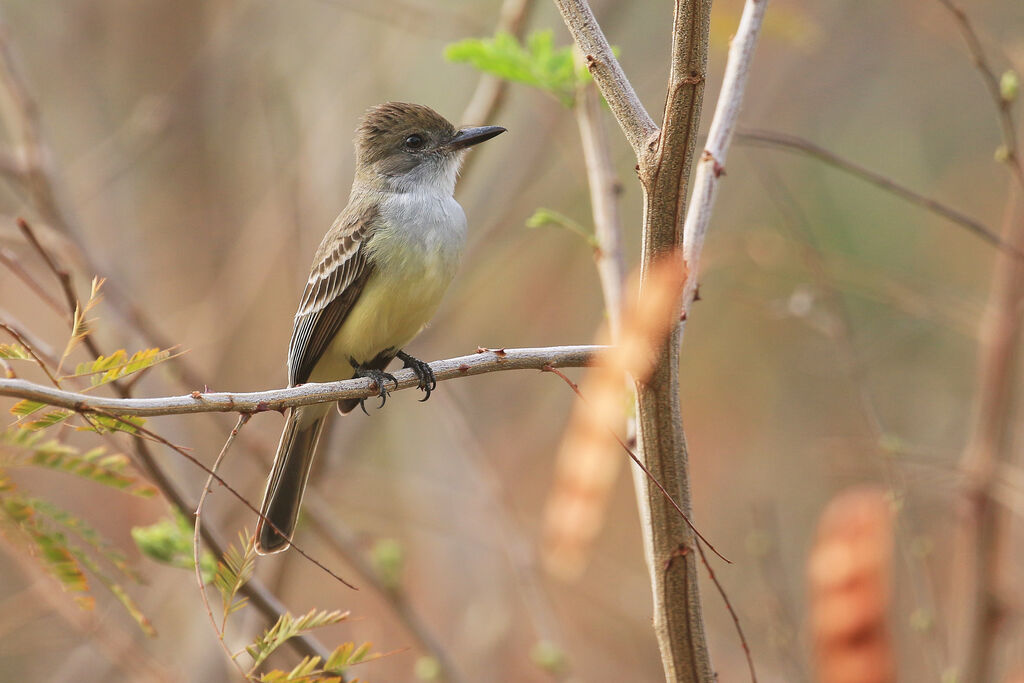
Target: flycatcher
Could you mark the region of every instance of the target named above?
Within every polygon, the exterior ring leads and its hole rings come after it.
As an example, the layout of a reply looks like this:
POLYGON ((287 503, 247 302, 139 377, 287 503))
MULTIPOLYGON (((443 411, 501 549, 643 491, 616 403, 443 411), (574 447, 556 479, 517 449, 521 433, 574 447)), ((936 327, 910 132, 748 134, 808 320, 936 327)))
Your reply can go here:
MULTIPOLYGON (((506 128, 490 126, 457 129, 434 110, 421 105, 392 102, 372 107, 362 118, 355 137, 356 169, 348 204, 328 231, 318 248, 294 323, 287 359, 289 386, 370 376, 377 384, 382 400, 387 397, 386 382, 395 378, 383 371, 396 356, 416 373, 425 401, 436 384, 429 366, 402 351, 431 318, 454 275, 465 242, 466 217, 453 196, 457 176, 466 148, 504 133, 506 128)), ((266 555, 289 548, 317 444, 330 410, 329 403, 290 410, 269 477, 255 534, 256 552, 266 555)), ((336 404, 340 413, 347 414, 363 401, 344 400, 336 404)))

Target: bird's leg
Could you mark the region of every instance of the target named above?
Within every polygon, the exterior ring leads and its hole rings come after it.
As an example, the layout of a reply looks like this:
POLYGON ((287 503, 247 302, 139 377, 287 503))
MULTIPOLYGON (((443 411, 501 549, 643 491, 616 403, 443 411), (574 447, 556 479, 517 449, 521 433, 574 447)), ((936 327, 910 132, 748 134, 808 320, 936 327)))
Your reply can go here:
POLYGON ((396 355, 404 364, 403 368, 408 368, 412 370, 419 380, 418 388, 426 393, 420 401, 423 402, 430 398, 431 393, 436 387, 436 379, 434 373, 429 364, 419 360, 403 351, 399 351, 396 355))
MULTIPOLYGON (((384 407, 389 394, 386 388, 386 382, 391 381, 397 390, 398 383, 395 377, 391 374, 378 369, 359 365, 354 359, 350 359, 350 365, 354 368, 354 377, 364 378, 368 378, 374 381, 378 389, 378 397, 382 400, 377 409, 384 407)), ((365 407, 365 398, 359 400, 360 407, 365 414, 369 414, 365 407)))

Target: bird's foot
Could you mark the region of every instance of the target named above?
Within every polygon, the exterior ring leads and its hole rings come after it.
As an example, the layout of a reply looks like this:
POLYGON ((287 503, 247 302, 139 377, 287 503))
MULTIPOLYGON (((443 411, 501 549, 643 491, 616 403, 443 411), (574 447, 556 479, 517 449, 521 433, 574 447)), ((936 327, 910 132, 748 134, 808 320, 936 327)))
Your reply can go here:
POLYGON ((408 354, 403 351, 399 351, 396 355, 404 364, 404 368, 412 369, 419 381, 418 388, 425 392, 425 396, 419 401, 422 402, 428 400, 432 392, 436 387, 436 379, 434 373, 429 364, 418 359, 408 354))
MULTIPOLYGON (((389 381, 393 383, 396 390, 399 385, 395 377, 391 374, 378 369, 361 367, 353 363, 356 377, 371 379, 376 385, 378 389, 378 396, 381 400, 378 409, 382 408, 385 404, 389 394, 386 384, 389 381)), ((366 399, 359 399, 360 407, 365 414, 370 415, 365 407, 365 403, 366 399)))

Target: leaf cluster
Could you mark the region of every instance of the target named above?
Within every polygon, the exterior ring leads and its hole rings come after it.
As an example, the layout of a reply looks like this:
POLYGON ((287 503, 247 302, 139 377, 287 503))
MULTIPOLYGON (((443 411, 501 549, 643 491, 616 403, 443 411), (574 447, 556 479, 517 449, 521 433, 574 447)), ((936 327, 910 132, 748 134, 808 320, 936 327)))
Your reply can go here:
POLYGON ((54 441, 42 441, 42 435, 12 427, 0 432, 0 532, 15 546, 21 548, 69 593, 81 608, 91 610, 96 605, 91 590, 90 577, 105 586, 147 636, 155 636, 155 629, 122 584, 124 581, 139 582, 140 578, 117 549, 86 521, 49 501, 23 493, 7 473, 11 467, 36 466, 77 476, 108 487, 145 497, 153 495, 152 488, 138 480, 128 468, 123 456, 106 455, 102 448, 83 453, 54 441))
POLYGON ((445 48, 444 55, 447 60, 458 63, 467 63, 481 71, 509 81, 528 85, 551 95, 566 107, 572 107, 575 102, 576 92, 581 83, 591 80, 588 69, 575 65, 572 46, 555 47, 552 30, 543 30, 531 33, 523 44, 512 34, 498 32, 493 38, 471 38, 450 44, 445 48))

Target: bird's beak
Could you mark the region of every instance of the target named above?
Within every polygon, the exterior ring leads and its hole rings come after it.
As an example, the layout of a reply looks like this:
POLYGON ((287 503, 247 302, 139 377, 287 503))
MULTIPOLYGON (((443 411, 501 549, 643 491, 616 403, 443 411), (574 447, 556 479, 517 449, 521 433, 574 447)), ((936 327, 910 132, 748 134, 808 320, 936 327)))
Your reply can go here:
POLYGON ((455 151, 472 146, 490 139, 506 131, 505 127, 495 126, 484 126, 480 127, 473 127, 460 129, 449 143, 444 148, 450 151, 455 151))

